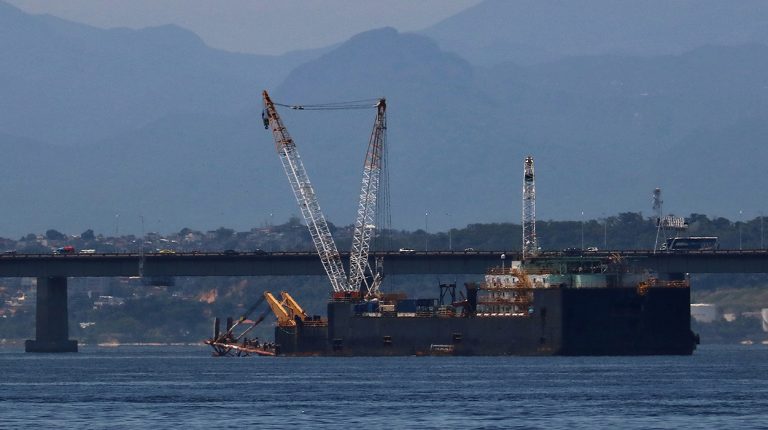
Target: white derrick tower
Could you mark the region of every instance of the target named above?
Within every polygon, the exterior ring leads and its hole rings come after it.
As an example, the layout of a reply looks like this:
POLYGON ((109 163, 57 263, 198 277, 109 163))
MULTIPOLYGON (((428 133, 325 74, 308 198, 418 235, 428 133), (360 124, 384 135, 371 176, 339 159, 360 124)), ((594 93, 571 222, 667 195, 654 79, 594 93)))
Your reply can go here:
POLYGON ((535 218, 535 187, 534 164, 532 156, 526 156, 524 166, 524 179, 522 209, 522 249, 523 259, 530 256, 538 254, 538 244, 535 227, 536 223, 535 218))

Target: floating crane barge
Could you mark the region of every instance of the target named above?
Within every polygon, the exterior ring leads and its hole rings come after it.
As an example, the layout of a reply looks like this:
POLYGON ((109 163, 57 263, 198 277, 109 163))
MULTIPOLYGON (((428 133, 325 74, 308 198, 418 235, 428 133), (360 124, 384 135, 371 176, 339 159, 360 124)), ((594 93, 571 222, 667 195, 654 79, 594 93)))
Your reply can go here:
POLYGON ((294 299, 283 291, 283 302, 274 299, 270 305, 278 317, 273 343, 267 350, 250 348, 236 342, 210 342, 213 347, 231 348, 230 355, 248 354, 300 356, 495 355, 687 355, 693 352, 699 340, 690 329, 690 290, 687 280, 660 280, 645 272, 636 271, 618 257, 591 257, 585 254, 581 256, 554 258, 532 258, 524 265, 514 261, 510 267, 494 268, 488 271, 483 282, 466 284, 456 296, 456 285, 441 285, 441 298, 410 299, 401 294, 382 294, 378 299, 366 300, 358 293, 336 293, 327 305, 327 318, 310 317, 298 308, 286 304, 294 299))
POLYGON ((213 337, 207 341, 214 349, 214 355, 366 356, 429 355, 688 355, 694 351, 699 339, 690 329, 690 289, 684 274, 670 274, 661 279, 646 271, 639 271, 616 255, 608 257, 581 253, 553 258, 539 257, 535 223, 535 190, 533 157, 525 158, 523 196, 523 261, 489 269, 482 283, 467 283, 457 297, 455 285, 440 285, 440 298, 410 299, 401 294, 384 294, 379 289, 382 279, 380 262, 371 268, 368 252, 373 234, 386 125, 384 98, 376 101, 377 114, 366 158, 348 277, 295 145, 282 122, 273 103, 264 91, 264 126, 272 130, 277 150, 333 290, 327 309, 327 318, 308 316, 290 294, 282 291, 280 300, 268 292, 234 324, 228 319, 226 332, 221 335, 216 321, 213 337), (244 336, 264 318, 264 313, 253 322, 246 317, 265 299, 277 319, 274 342, 266 344, 250 341, 244 336), (237 336, 233 334, 240 324, 250 326, 237 336))
POLYGON ((274 333, 282 355, 339 355, 343 356, 416 355, 609 355, 692 354, 698 340, 690 330, 689 287, 686 280, 658 280, 645 273, 632 273, 614 259, 564 258, 554 260, 531 260, 524 269, 520 265, 490 270, 481 284, 466 284, 462 299, 443 305, 438 299, 408 299, 394 295, 383 295, 379 301, 360 301, 352 295, 336 296, 327 306, 328 320, 310 324, 297 323, 289 327, 279 325, 274 333))

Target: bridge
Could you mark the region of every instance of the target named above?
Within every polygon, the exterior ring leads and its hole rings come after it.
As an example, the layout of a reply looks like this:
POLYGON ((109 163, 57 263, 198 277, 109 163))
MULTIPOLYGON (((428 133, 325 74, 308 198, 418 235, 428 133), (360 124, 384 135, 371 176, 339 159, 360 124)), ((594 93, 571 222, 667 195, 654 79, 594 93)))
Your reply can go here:
MULTIPOLYGON (((182 276, 323 276, 325 272, 315 252, 204 252, 183 253, 152 253, 68 254, 24 254, 0 256, 0 277, 120 277, 143 276, 153 277, 182 276)), ((560 252, 544 252, 539 255, 543 258, 585 258, 618 255, 637 266, 663 273, 768 273, 768 250, 738 250, 692 251, 673 253, 655 253, 645 250, 625 251, 586 252, 566 255, 560 252)), ((500 266, 502 253, 507 261, 521 260, 520 251, 444 251, 406 253, 394 252, 371 252, 371 258, 384 257, 385 272, 390 275, 429 274, 484 274, 489 267, 500 266)), ((348 262, 348 256, 343 254, 342 259, 348 262)))
MULTIPOLYGON (((68 338, 67 277, 129 277, 136 276, 157 277, 180 276, 317 276, 326 274, 315 252, 259 252, 241 253, 229 251, 225 252, 161 253, 71 254, 24 254, 0 256, 0 277, 37 277, 36 339, 27 341, 24 348, 29 352, 77 352, 77 342, 68 338)), ((569 253, 547 252, 540 254, 541 258, 595 258, 618 254, 632 265, 665 273, 768 273, 768 250, 720 250, 716 251, 695 251, 668 253, 655 253, 648 251, 614 251, 569 253)), ((488 268, 501 265, 503 254, 505 262, 518 260, 522 257, 518 251, 435 251, 431 252, 386 252, 372 253, 370 258, 383 257, 387 275, 427 274, 484 274, 488 268)))

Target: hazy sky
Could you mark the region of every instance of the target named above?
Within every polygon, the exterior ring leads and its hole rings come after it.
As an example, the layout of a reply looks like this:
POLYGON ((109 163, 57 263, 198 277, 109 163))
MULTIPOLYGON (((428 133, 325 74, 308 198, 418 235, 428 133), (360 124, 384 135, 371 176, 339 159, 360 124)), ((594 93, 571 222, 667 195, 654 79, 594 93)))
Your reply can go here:
POLYGON ((172 23, 194 31, 210 46, 227 50, 263 54, 279 54, 291 50, 324 47, 347 39, 357 33, 374 28, 391 26, 401 31, 414 31, 428 27, 462 10, 477 4, 480 0, 230 0, 221 1, 193 0, 4 0, 30 13, 46 13, 69 20, 104 28, 119 27, 140 28, 172 23))

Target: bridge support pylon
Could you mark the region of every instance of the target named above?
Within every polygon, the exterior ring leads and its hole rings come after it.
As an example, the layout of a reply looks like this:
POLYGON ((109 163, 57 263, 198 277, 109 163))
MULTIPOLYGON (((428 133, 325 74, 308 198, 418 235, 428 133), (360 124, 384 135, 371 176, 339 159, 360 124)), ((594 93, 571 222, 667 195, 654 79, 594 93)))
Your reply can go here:
POLYGON ((78 344, 76 340, 70 340, 68 330, 67 277, 37 277, 36 318, 36 338, 25 341, 25 352, 78 352, 78 344))

